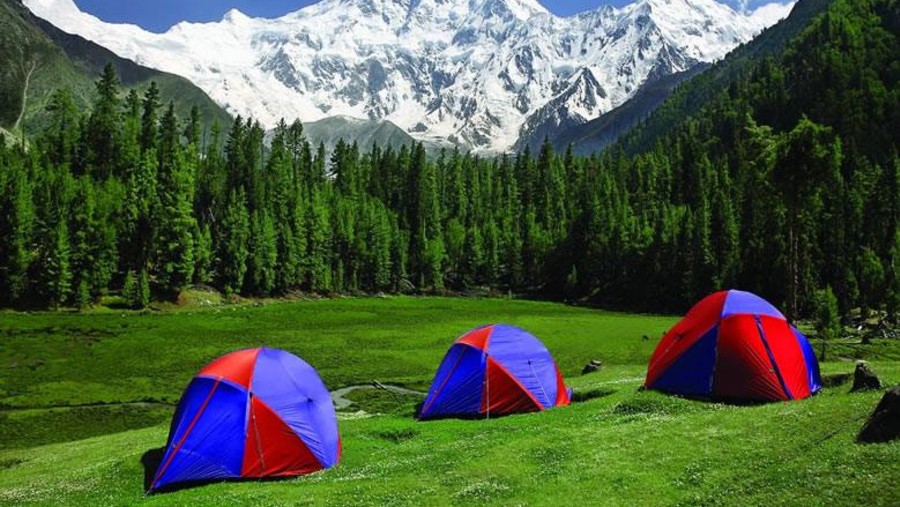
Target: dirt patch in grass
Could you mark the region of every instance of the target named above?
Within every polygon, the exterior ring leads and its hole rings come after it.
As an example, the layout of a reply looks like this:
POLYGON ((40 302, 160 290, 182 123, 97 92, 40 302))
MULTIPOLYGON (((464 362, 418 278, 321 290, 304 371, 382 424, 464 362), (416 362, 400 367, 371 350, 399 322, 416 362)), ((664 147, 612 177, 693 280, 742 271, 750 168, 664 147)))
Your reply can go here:
POLYGON ((7 459, 0 459, 0 470, 10 469, 21 464, 25 462, 24 460, 16 458, 11 458, 7 459))
POLYGON ((613 406, 613 413, 628 417, 655 416, 672 416, 709 410, 718 405, 711 402, 694 400, 648 392, 642 392, 613 406))

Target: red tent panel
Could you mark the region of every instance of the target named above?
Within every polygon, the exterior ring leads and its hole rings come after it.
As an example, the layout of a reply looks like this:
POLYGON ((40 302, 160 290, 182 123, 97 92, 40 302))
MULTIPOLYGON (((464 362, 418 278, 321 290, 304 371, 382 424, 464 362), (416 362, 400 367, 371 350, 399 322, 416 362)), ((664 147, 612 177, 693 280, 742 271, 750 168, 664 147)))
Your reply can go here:
POLYGON ((492 358, 487 358, 487 378, 482 401, 482 413, 499 415, 503 414, 540 411, 541 407, 538 401, 534 399, 530 392, 519 383, 505 368, 492 358))
POLYGON ((248 433, 244 453, 242 477, 260 477, 307 474, 322 470, 322 466, 305 444, 296 434, 274 411, 258 398, 254 397, 251 400, 251 411, 248 422, 248 433))
POLYGON ((722 320, 717 353, 718 360, 714 374, 713 395, 730 398, 785 400, 788 399, 781 386, 763 342, 756 319, 752 315, 740 314, 722 320))

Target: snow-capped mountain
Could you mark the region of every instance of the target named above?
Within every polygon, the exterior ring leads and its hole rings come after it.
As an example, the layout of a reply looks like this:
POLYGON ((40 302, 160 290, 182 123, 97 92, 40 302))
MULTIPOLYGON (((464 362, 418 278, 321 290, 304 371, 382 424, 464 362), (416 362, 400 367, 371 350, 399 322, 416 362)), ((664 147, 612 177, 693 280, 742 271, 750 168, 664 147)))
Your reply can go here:
POLYGON ((448 142, 479 151, 499 151, 511 148, 521 136, 593 119, 626 101, 649 81, 717 59, 788 14, 793 4, 771 3, 750 12, 738 12, 714 0, 639 0, 622 8, 605 7, 570 17, 555 17, 535 0, 326 0, 276 19, 252 19, 233 9, 216 23, 180 23, 160 35, 132 25, 109 24, 79 10, 73 0, 24 0, 32 12, 68 32, 78 34, 140 64, 184 76, 233 113, 252 116, 271 127, 281 118, 314 121, 337 115, 392 122, 421 140, 448 142))

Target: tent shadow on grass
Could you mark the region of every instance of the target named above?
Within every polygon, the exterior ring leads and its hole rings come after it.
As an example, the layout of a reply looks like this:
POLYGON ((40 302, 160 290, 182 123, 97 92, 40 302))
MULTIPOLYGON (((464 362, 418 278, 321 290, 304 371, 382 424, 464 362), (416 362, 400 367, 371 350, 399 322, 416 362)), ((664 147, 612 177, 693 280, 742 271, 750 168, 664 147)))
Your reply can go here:
POLYGON ((536 411, 526 412, 519 412, 495 414, 486 414, 482 413, 472 414, 447 414, 430 417, 426 419, 421 419, 421 410, 424 405, 424 401, 417 404, 415 409, 414 418, 416 421, 425 423, 430 422, 448 420, 473 421, 481 421, 493 419, 497 419, 527 414, 540 413, 536 411))
MULTIPOLYGON (((487 419, 495 419, 537 412, 531 412, 500 414, 487 416, 486 414, 472 414, 450 415, 433 417, 426 420, 419 419, 419 416, 424 402, 417 404, 415 411, 415 418, 420 421, 424 422, 453 419, 454 420, 464 420, 479 421, 487 419)), ((583 403, 591 400, 610 396, 618 391, 611 389, 596 388, 583 391, 573 391, 570 399, 572 404, 583 403)), ((555 407, 558 409, 566 407, 555 407)))
POLYGON ((144 479, 143 484, 145 492, 149 490, 156 473, 161 463, 165 451, 164 447, 147 450, 141 457, 141 463, 144 469, 144 479))
MULTIPOLYGON (((715 404, 740 407, 750 407, 781 403, 785 400, 767 400, 738 398, 734 397, 710 396, 672 392, 659 389, 648 389, 643 386, 637 389, 637 393, 646 392, 656 392, 671 398, 676 399, 698 402, 715 405, 715 404)), ((804 400, 795 400, 799 402, 804 400)))

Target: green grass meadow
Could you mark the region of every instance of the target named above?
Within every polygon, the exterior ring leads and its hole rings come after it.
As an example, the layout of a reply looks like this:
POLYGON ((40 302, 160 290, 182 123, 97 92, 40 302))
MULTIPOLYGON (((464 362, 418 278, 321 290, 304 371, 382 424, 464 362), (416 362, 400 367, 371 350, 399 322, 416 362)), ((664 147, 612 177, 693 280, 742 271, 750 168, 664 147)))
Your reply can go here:
MULTIPOLYGON (((600 505, 900 505, 900 443, 869 445, 855 444, 856 435, 882 392, 849 393, 849 385, 830 387, 811 399, 797 402, 739 406, 703 402, 639 391, 648 359, 661 335, 678 317, 620 314, 548 303, 500 299, 370 298, 268 303, 142 313, 102 310, 90 313, 0 313, 0 505, 600 505), (467 329, 494 321, 522 326, 541 338, 555 356, 578 400, 573 406, 540 413, 477 421, 444 420, 419 423, 411 417, 420 398, 375 390, 357 390, 346 396, 355 404, 338 414, 345 452, 339 467, 313 475, 284 481, 220 483, 145 497, 145 459, 164 446, 174 405, 194 373, 214 358, 236 349, 263 345, 286 349, 315 366, 330 389, 378 381, 424 391, 449 344, 467 329), (595 357, 605 362, 602 371, 581 377, 581 366, 595 357)), ((871 346, 834 346, 822 373, 852 372, 852 358, 865 357, 886 384, 900 383, 900 344, 877 342, 871 346)))

